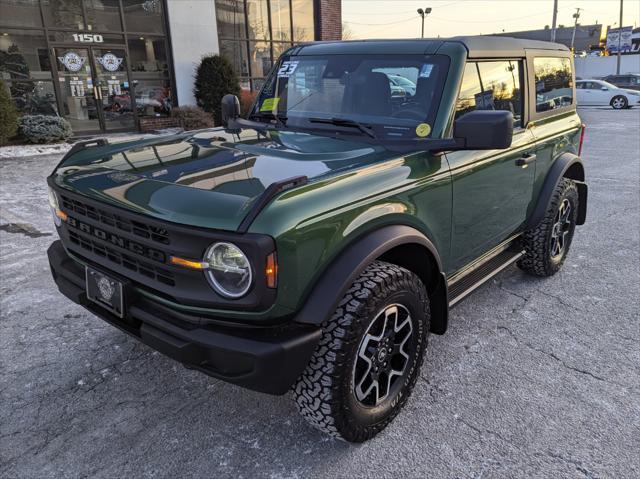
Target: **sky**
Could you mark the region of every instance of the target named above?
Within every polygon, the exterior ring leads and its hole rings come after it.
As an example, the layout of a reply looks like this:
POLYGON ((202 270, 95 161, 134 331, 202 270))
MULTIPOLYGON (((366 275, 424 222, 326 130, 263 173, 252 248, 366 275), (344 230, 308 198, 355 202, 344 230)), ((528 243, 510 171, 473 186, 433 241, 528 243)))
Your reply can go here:
MULTIPOLYGON (((425 37, 485 34, 536 29, 540 29, 552 23, 553 0, 358 0, 342 0, 343 25, 351 39, 380 38, 414 38, 420 36, 421 20, 416 9, 430 7, 433 11, 425 18, 425 37)), ((596 23, 604 24, 603 33, 607 25, 618 26, 620 0, 558 0, 558 25, 572 26, 574 21, 572 17, 577 7, 581 7, 579 23, 584 25, 596 23)), ((640 0, 624 0, 623 17, 624 26, 640 27, 640 0)))

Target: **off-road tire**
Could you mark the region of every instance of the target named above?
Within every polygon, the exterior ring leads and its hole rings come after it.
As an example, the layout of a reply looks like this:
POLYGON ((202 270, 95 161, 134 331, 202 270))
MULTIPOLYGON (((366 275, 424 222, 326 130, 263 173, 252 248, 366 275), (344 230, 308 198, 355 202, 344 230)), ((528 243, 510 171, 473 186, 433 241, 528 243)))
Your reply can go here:
POLYGON ((428 296, 424 285, 416 275, 408 270, 390 263, 375 261, 355 281, 340 302, 334 314, 323 326, 323 332, 320 342, 307 367, 293 387, 295 402, 300 413, 312 426, 335 437, 351 442, 363 442, 375 436, 389 424, 403 407, 416 382, 426 349, 430 315, 428 296), (415 349, 410 356, 403 376, 398 378, 398 393, 370 409, 359 403, 354 391, 354 366, 362 339, 381 310, 391 304, 399 304, 405 307, 411 316, 412 332, 415 336, 415 349))
POLYGON ((621 95, 616 95, 618 96, 613 97, 610 103, 611 107, 615 109, 626 109, 628 106, 628 100, 625 96, 621 95))
POLYGON ((572 180, 563 178, 554 190, 550 204, 542 221, 534 228, 525 232, 520 242, 525 250, 525 255, 517 262, 517 266, 524 271, 533 275, 545 277, 554 275, 560 269, 568 254, 575 229, 579 203, 579 195, 575 184, 572 180), (560 207, 566 199, 572 207, 569 216, 570 222, 562 253, 555 258, 552 254, 552 235, 560 207))

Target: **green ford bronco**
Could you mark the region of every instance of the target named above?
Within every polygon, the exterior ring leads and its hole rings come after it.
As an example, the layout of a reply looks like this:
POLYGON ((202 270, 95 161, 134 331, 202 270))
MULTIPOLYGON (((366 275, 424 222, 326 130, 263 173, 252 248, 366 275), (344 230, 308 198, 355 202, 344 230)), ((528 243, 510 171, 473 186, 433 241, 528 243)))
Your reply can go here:
POLYGON ((530 275, 549 276, 557 272, 568 254, 575 228, 586 220, 587 187, 580 152, 584 128, 576 112, 572 55, 559 44, 492 37, 440 39, 311 43, 291 48, 283 54, 265 82, 247 118, 240 118, 237 98, 228 94, 220 104, 225 127, 114 144, 101 139, 75 144, 48 179, 51 206, 59 238, 47 251, 53 276, 62 293, 97 316, 188 367, 241 386, 271 394, 283 394, 291 390, 299 411, 312 426, 347 441, 362 442, 379 433, 403 407, 418 377, 430 333, 443 334, 447 330, 448 310, 481 284, 513 263, 530 275))

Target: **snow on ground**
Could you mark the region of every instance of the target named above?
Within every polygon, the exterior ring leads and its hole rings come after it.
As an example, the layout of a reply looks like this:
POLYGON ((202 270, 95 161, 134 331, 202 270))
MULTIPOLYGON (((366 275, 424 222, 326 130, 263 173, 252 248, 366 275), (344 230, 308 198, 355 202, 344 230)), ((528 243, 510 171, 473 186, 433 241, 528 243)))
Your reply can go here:
POLYGON ((117 143, 166 134, 171 134, 183 131, 179 128, 169 128, 150 133, 131 133, 109 134, 101 134, 74 140, 69 143, 12 145, 0 147, 0 159, 28 157, 32 156, 62 154, 66 153, 73 145, 77 141, 82 141, 94 138, 106 138, 112 143, 117 143))

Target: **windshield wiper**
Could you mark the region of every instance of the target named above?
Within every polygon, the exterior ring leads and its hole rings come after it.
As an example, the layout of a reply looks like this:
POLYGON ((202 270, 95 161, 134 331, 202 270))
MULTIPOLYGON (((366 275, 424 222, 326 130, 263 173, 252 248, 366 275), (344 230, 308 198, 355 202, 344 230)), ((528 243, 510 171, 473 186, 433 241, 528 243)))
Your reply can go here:
POLYGON ((255 114, 251 115, 251 118, 266 119, 273 119, 276 121, 277 125, 283 128, 287 127, 286 126, 287 117, 285 116, 279 116, 273 113, 263 114, 265 113, 261 113, 259 114, 255 114))
POLYGON ((343 118, 331 117, 333 118, 310 118, 307 120, 311 123, 318 123, 331 124, 337 126, 351 127, 356 128, 373 139, 377 139, 377 137, 370 127, 366 126, 361 123, 351 119, 343 118))

